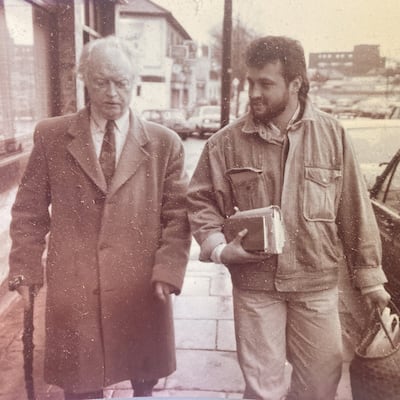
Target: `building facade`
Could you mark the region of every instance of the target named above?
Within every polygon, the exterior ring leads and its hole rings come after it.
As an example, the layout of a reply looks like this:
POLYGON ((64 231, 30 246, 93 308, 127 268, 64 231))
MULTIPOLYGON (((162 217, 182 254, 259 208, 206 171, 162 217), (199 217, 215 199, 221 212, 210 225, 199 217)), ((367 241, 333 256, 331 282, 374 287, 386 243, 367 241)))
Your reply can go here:
MULTIPOLYGON (((40 119, 74 112, 85 104, 85 93, 83 83, 76 76, 75 67, 83 45, 88 41, 115 32, 115 9, 119 2, 110 0, 65 0, 61 1, 43 0, 0 0, 0 85, 1 89, 0 104, 0 185, 2 190, 15 181, 25 165, 32 146, 32 136, 34 127, 40 119)), ((5 246, 1 251, 7 251, 9 243, 8 230, 9 216, 5 216, 0 225, 0 237, 5 246)), ((0 283, 4 282, 8 273, 7 261, 0 264, 0 283)), ((6 261, 8 254, 3 254, 0 258, 6 261)))
POLYGON ((43 118, 73 112, 84 105, 85 99, 83 84, 76 78, 75 67, 84 43, 92 39, 115 32, 115 1, 78 0, 49 1, 0 0, 0 32, 2 40, 0 46, 0 84, 2 93, 0 107, 0 131, 3 136, 22 136, 28 133, 31 137, 33 127, 37 121, 43 118))
POLYGON ((385 67, 385 58, 380 56, 380 52, 379 45, 371 45, 362 44, 354 47, 352 52, 328 52, 310 53, 309 58, 309 68, 313 69, 330 71, 334 70, 345 75, 360 76, 377 70, 385 67))
POLYGON ((117 34, 131 42, 138 54, 140 65, 140 79, 134 102, 133 107, 140 111, 147 109, 162 108, 160 109, 172 108, 187 109, 195 102, 196 94, 195 68, 197 47, 188 33, 169 11, 148 0, 130 0, 118 7, 117 34))

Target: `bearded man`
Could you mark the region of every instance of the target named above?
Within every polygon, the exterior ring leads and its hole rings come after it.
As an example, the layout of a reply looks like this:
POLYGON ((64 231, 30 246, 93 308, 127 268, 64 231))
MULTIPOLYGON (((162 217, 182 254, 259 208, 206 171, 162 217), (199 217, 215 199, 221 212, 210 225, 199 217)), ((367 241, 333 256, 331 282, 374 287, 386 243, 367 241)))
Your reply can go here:
POLYGON ((249 90, 249 113, 216 133, 207 142, 189 186, 189 217, 193 234, 201 247, 200 260, 225 264, 230 272, 233 284, 234 316, 238 359, 246 384, 244 398, 271 400, 285 399, 298 400, 334 400, 342 369, 342 345, 338 306, 338 272, 346 259, 355 285, 361 290, 368 309, 377 306, 383 309, 391 297, 382 286, 386 279, 381 267, 381 247, 379 233, 366 188, 348 136, 338 120, 314 107, 307 95, 309 88, 303 47, 295 40, 284 37, 267 36, 251 43, 246 54, 249 90), (224 221, 238 209, 242 211, 274 205, 281 208, 286 239, 281 255, 246 251, 241 244, 248 230, 241 231, 228 243, 223 233, 224 221), (284 375, 286 359, 293 367, 290 389, 286 389, 284 375))

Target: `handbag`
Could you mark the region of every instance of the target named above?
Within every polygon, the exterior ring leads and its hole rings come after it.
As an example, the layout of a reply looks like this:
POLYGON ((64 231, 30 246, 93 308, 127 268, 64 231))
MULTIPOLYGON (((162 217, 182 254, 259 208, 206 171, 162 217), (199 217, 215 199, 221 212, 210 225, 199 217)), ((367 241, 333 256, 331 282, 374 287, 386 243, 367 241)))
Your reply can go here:
POLYGON ((356 348, 354 356, 350 364, 350 380, 353 400, 400 400, 400 344, 399 311, 392 301, 390 305, 396 312, 391 314, 391 309, 387 307, 382 313, 378 310, 375 310, 368 322, 365 331, 359 344, 356 348))

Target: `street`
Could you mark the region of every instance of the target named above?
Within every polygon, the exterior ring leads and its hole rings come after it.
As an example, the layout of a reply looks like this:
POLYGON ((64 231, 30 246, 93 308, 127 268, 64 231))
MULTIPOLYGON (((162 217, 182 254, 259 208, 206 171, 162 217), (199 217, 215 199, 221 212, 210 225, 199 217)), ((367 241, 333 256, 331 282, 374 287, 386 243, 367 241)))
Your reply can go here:
POLYGON ((198 159, 203 148, 206 142, 206 140, 191 136, 182 143, 184 143, 186 158, 186 168, 190 176, 191 176, 197 163, 198 159))
MULTIPOLYGON (((241 398, 244 387, 242 376, 236 359, 230 277, 225 267, 210 263, 203 263, 198 261, 199 246, 193 241, 187 273, 181 295, 174 298, 174 315, 177 355, 177 371, 170 376, 159 381, 154 392, 154 397, 178 397, 194 398, 198 397, 219 398, 241 398)), ((21 302, 15 301, 0 315, 0 362, 2 366, 0 377, 0 400, 20 400, 25 398, 21 336, 23 311, 21 302)), ((336 400, 351 400, 349 378, 347 370, 353 347, 358 339, 357 326, 354 317, 357 313, 357 300, 347 280, 342 279, 341 290, 341 314, 343 325, 343 335, 346 351, 344 372, 336 400)), ((35 326, 34 337, 35 348, 34 357, 34 377, 37 399, 63 400, 62 391, 58 388, 44 383, 42 374, 44 351, 44 306, 45 288, 43 288, 36 299, 34 322, 35 326)), ((185 140, 186 164, 191 175, 205 141, 195 137, 185 140)), ((6 229, 10 219, 9 212, 17 189, 14 185, 0 195, 3 235, 7 235, 6 229)), ((132 396, 130 382, 126 381, 105 389, 105 398, 128 398, 132 396)), ((2 248, 2 264, 6 263, 9 240, 2 248)), ((288 364, 286 376, 289 380, 290 368, 288 364)))

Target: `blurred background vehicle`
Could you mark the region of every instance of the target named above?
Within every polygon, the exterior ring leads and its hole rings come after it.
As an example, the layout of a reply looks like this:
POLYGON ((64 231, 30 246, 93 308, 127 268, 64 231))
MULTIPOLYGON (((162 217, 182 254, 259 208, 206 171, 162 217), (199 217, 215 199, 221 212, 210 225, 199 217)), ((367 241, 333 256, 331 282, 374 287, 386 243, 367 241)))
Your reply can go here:
POLYGON ((161 124, 162 125, 175 131, 182 139, 182 140, 186 140, 190 135, 192 131, 189 125, 184 111, 177 109, 148 109, 142 111, 141 115, 144 119, 161 124))
POLYGON ((343 126, 351 137, 357 158, 360 164, 361 169, 366 181, 368 188, 371 188, 375 182, 377 176, 380 174, 391 159, 395 150, 400 148, 400 120, 378 119, 370 119, 356 118, 354 119, 341 121, 343 126))
POLYGON ((382 241, 382 265, 388 279, 387 289, 390 293, 395 304, 400 308, 400 165, 400 120, 357 118, 350 120, 343 120, 342 124, 351 138, 356 155, 369 190, 372 204, 379 228, 382 241))
POLYGON ((221 111, 220 106, 212 106, 208 105, 206 106, 202 106, 195 108, 193 113, 188 119, 188 123, 191 128, 192 132, 197 132, 201 138, 207 133, 213 134, 220 129, 221 111))
POLYGON ((398 150, 386 167, 382 173, 377 179, 375 184, 370 191, 372 204, 378 224, 381 236, 382 244, 382 265, 388 279, 386 286, 392 297, 393 302, 400 308, 400 150, 398 150))
POLYGON ((350 118, 355 118, 357 115, 357 111, 355 107, 355 103, 353 99, 345 97, 342 97, 337 99, 334 105, 332 112, 336 117, 341 119, 346 118, 346 119, 350 118))
MULTIPOLYGON (((202 139, 206 134, 212 134, 216 132, 220 129, 221 125, 221 107, 218 105, 203 105, 195 108, 192 114, 188 119, 188 123, 190 127, 192 132, 197 132, 202 139)), ((231 114, 229 120, 231 123, 235 118, 235 116, 231 114)))
POLYGON ((317 108, 323 111, 328 113, 332 113, 334 109, 334 104, 328 99, 324 97, 318 96, 315 96, 311 97, 312 101, 317 108))
POLYGON ((388 101, 383 98, 375 97, 371 97, 361 100, 354 105, 354 109, 356 112, 357 116, 378 119, 382 119, 387 117, 390 111, 390 106, 388 101))

